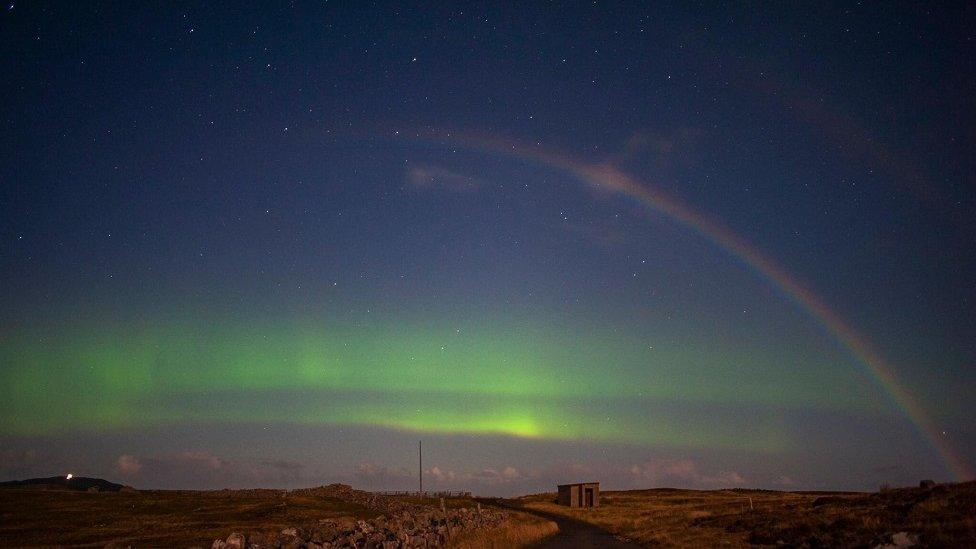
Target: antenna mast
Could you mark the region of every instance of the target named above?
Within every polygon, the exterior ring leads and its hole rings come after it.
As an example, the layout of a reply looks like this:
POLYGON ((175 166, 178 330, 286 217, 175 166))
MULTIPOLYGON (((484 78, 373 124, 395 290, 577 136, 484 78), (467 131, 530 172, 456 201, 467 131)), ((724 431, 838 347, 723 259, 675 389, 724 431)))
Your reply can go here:
POLYGON ((419 495, 423 498, 423 480, 422 457, 422 441, 418 441, 418 462, 419 484, 419 495))

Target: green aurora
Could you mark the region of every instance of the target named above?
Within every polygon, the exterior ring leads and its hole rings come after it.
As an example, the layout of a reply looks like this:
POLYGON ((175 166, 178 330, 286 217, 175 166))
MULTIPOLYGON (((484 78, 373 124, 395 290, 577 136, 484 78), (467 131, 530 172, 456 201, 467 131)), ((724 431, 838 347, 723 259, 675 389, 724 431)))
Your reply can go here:
POLYGON ((845 365, 783 363, 789 350, 722 349, 704 345, 648 346, 642 337, 614 329, 577 335, 542 323, 493 323, 465 329, 427 324, 364 326, 272 321, 263 324, 222 322, 130 327, 88 326, 84 329, 50 331, 58 336, 39 336, 37 331, 11 333, 0 350, 0 360, 11 366, 1 370, 3 434, 54 434, 70 430, 95 432, 177 424, 234 423, 288 423, 371 426, 439 433, 491 434, 557 440, 589 439, 677 448, 748 448, 754 451, 777 451, 791 446, 790 434, 771 409, 878 409, 883 405, 865 398, 845 365), (740 413, 714 414, 722 408, 736 408, 740 413), (741 410, 761 407, 765 412, 750 414, 741 410))

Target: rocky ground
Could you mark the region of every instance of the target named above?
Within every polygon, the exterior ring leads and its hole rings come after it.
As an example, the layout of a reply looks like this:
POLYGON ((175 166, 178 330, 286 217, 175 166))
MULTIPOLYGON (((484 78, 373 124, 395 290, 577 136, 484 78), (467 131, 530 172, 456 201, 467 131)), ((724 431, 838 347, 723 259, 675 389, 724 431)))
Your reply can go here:
POLYGON ((303 524, 285 528, 275 535, 256 534, 249 538, 238 532, 231 533, 225 538, 213 541, 212 549, 277 548, 303 548, 312 549, 345 547, 390 548, 443 546, 473 531, 495 528, 507 520, 507 512, 485 507, 438 508, 436 503, 430 506, 413 503, 394 497, 377 495, 354 489, 346 485, 334 484, 328 486, 292 491, 307 496, 340 499, 383 513, 378 517, 367 520, 356 520, 352 518, 322 519, 312 524, 303 524))
POLYGON ((926 547, 976 547, 976 482, 940 484, 924 480, 918 487, 885 488, 875 493, 786 492, 736 489, 708 491, 661 489, 625 491, 603 491, 599 508, 583 510, 570 509, 555 503, 555 493, 527 496, 516 500, 526 508, 586 522, 640 544, 676 547, 743 547, 766 546, 809 547, 894 547, 914 545, 926 547))

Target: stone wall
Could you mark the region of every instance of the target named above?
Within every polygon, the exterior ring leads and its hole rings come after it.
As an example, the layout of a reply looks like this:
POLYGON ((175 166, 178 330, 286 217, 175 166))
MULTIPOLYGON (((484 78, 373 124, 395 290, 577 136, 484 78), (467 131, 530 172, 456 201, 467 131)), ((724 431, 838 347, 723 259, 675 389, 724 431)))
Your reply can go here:
POLYGON ((278 548, 306 548, 311 549, 344 547, 371 548, 435 547, 442 546, 466 532, 497 527, 508 518, 506 512, 494 509, 465 508, 441 510, 433 507, 409 503, 393 497, 378 495, 354 489, 346 485, 334 484, 327 486, 292 491, 305 496, 342 499, 382 513, 379 517, 369 520, 355 520, 350 517, 338 519, 322 519, 315 524, 297 525, 272 535, 254 535, 250 539, 239 533, 232 533, 224 540, 215 540, 211 549, 278 548))

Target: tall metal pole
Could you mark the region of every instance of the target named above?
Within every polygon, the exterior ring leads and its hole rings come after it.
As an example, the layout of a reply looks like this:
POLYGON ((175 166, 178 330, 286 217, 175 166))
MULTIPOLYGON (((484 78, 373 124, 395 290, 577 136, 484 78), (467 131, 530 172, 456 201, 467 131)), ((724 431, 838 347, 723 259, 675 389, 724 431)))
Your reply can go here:
POLYGON ((419 495, 423 498, 423 480, 422 457, 422 441, 418 441, 418 461, 419 483, 419 495))

